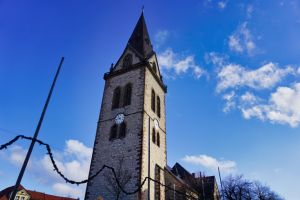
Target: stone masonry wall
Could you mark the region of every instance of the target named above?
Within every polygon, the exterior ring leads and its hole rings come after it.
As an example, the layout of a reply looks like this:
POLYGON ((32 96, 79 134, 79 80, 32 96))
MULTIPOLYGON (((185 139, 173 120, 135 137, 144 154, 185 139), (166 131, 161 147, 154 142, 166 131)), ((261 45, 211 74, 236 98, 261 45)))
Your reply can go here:
MULTIPOLYGON (((125 189, 129 191, 135 190, 140 181, 140 164, 141 142, 142 131, 143 113, 144 79, 144 68, 139 68, 114 77, 113 77, 106 81, 98 125, 90 172, 89 176, 94 174, 105 164, 114 167, 115 169, 119 168, 119 160, 123 158, 122 170, 126 171, 126 174, 132 177, 126 186, 125 189), (128 82, 132 83, 132 92, 131 105, 112 110, 111 111, 113 92, 114 89, 119 86, 124 87, 128 82), (126 134, 125 138, 109 141, 110 130, 112 125, 115 123, 114 118, 119 113, 123 113, 125 116, 126 129, 126 134)), ((100 196, 107 200, 111 200, 116 199, 108 187, 110 185, 107 176, 110 172, 106 171, 95 178, 89 185, 88 183, 85 200, 95 200, 100 196)), ((137 194, 135 195, 126 196, 122 199, 137 199, 137 194)))

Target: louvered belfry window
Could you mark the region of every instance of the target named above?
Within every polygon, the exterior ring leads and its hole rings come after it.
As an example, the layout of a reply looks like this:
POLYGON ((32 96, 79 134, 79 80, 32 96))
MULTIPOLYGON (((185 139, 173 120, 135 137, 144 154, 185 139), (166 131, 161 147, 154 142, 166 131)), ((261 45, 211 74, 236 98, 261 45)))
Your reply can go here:
POLYGON ((123 100, 124 98, 123 106, 126 106, 131 104, 132 87, 132 86, 129 82, 125 87, 124 97, 123 100))
POLYGON ((153 111, 154 113, 155 111, 155 93, 153 89, 152 88, 151 97, 151 108, 153 111))
POLYGON ((120 104, 121 91, 120 87, 118 87, 114 90, 113 95, 112 109, 119 108, 120 104))
POLYGON ((161 116, 161 107, 160 98, 161 97, 157 96, 157 114, 160 119, 161 116))

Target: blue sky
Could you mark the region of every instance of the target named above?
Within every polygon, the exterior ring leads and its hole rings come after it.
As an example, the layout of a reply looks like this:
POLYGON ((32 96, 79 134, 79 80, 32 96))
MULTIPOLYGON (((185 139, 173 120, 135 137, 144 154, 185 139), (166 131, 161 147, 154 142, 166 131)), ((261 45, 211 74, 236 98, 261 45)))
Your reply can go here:
MULTIPOLYGON (((46 1, 0 1, 0 143, 6 142, 17 134, 33 135, 39 117, 53 77, 61 56, 65 56, 65 61, 42 127, 39 138, 50 144, 53 148, 59 165, 69 177, 80 180, 86 177, 98 118, 104 83, 102 76, 109 68, 111 63, 115 63, 121 54, 140 14, 142 5, 145 5, 145 17, 152 42, 159 58, 159 62, 168 90, 166 103, 167 113, 167 156, 169 165, 179 162, 190 171, 204 171, 207 175, 216 174, 216 166, 220 166, 223 177, 230 173, 244 174, 245 178, 261 180, 288 200, 295 200, 300 198, 298 183, 300 163, 300 36, 300 1, 233 1, 229 0, 177 1, 46 1)), ((84 187, 69 186, 53 173, 43 149, 37 145, 22 183, 25 187, 50 193, 83 197, 84 187)), ((10 149, 0 152, 2 163, 0 167, 0 189, 14 184, 28 142, 20 141, 10 149)))

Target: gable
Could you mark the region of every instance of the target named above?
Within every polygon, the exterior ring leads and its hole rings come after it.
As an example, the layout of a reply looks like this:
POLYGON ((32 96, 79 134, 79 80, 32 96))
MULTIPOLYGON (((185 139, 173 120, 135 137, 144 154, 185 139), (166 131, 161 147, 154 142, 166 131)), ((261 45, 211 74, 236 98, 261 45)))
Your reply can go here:
POLYGON ((156 54, 154 53, 148 60, 148 61, 150 65, 152 70, 159 79, 162 80, 162 78, 158 62, 156 54))
POLYGON ((21 200, 29 200, 30 199, 30 195, 27 193, 25 189, 21 189, 23 190, 19 190, 16 195, 16 199, 21 200))
POLYGON ((123 69, 127 67, 130 67, 142 61, 141 60, 141 59, 137 52, 134 51, 134 49, 127 45, 123 53, 119 59, 116 64, 111 71, 117 71, 123 69), (127 65, 126 64, 128 56, 131 56, 131 64, 127 65))

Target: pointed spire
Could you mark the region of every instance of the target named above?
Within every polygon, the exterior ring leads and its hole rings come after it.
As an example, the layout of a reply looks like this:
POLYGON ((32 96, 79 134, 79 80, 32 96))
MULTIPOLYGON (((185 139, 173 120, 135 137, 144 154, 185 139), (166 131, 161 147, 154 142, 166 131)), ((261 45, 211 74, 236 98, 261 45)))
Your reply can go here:
POLYGON ((142 8, 142 12, 140 17, 129 40, 128 43, 131 47, 132 47, 140 54, 145 58, 149 56, 153 51, 152 45, 150 39, 145 21, 144 16, 144 12, 142 8))

